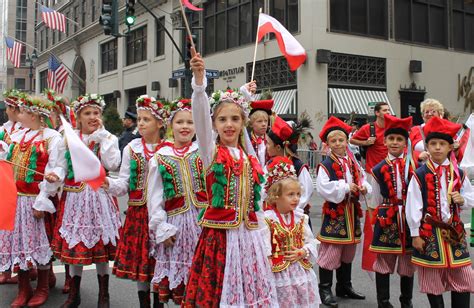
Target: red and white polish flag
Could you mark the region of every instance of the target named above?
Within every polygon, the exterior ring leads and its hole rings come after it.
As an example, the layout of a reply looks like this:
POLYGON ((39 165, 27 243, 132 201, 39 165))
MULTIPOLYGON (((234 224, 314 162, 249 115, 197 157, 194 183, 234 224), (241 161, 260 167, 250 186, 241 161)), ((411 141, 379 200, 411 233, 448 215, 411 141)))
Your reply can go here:
POLYGON ((64 135, 66 139, 71 158, 74 175, 74 180, 77 182, 85 182, 96 192, 104 182, 106 175, 105 171, 99 159, 82 141, 79 136, 75 133, 71 125, 67 122, 63 116, 61 116, 61 120, 64 130, 64 135))
POLYGON ((274 33, 276 37, 279 47, 281 51, 286 58, 288 62, 290 70, 294 71, 298 69, 306 60, 307 55, 305 50, 302 46, 294 37, 279 21, 272 17, 263 13, 259 13, 258 30, 258 34, 257 41, 260 41, 266 34, 270 33, 274 33))

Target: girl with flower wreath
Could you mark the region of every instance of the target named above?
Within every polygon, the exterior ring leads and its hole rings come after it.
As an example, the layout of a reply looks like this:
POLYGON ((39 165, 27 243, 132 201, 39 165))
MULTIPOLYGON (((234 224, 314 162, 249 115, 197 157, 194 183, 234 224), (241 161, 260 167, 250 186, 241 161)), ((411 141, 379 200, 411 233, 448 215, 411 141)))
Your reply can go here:
POLYGON ((474 273, 468 247, 464 225, 461 219, 461 210, 474 207, 474 189, 462 170, 458 168, 455 160, 450 160, 449 156, 454 150, 454 138, 462 125, 437 117, 432 117, 423 128, 427 147, 430 157, 425 163, 416 170, 408 187, 406 207, 406 217, 412 238, 413 252, 411 260, 416 267, 420 292, 427 294, 431 307, 444 307, 443 293, 451 291, 451 306, 458 308, 470 308, 470 293, 474 293, 474 273))
MULTIPOLYGON (((66 161, 63 167, 66 172, 65 180, 57 220, 60 225, 54 239, 55 256, 64 263, 69 264, 72 278, 68 298, 62 307, 77 307, 80 303, 80 288, 83 266, 95 263, 99 285, 99 292, 98 307, 109 307, 109 301, 108 284, 109 280, 108 267, 108 261, 114 260, 119 237, 120 221, 119 210, 109 193, 102 188, 95 191, 83 182, 75 183, 71 158, 66 144, 65 156, 66 161)), ((109 171, 117 170, 120 164, 120 155, 117 138, 103 127, 101 116, 105 103, 102 97, 97 94, 87 94, 77 98, 73 104, 77 119, 78 129, 77 133, 82 141, 97 155, 105 169, 109 171)))
POLYGON ((195 130, 190 99, 180 99, 172 102, 168 105, 170 112, 168 122, 172 132, 173 142, 165 142, 150 162, 150 171, 148 180, 149 210, 149 228, 153 235, 154 241, 152 250, 156 263, 153 280, 152 280, 154 292, 159 294, 160 303, 167 303, 171 297, 175 303, 180 305, 182 301, 184 290, 195 249, 201 230, 197 220, 199 210, 207 205, 207 195, 204 177, 204 168, 198 152, 198 144, 193 141, 195 130))
POLYGON ((22 123, 24 129, 10 136, 12 142, 6 159, 16 164, 13 168, 18 194, 14 228, 14 231, 0 231, 0 271, 10 270, 14 266, 19 266, 18 283, 19 291, 17 296, 12 303, 10 307, 36 307, 42 305, 47 301, 49 293, 49 278, 52 253, 45 228, 44 218, 45 212, 54 213, 56 209, 49 198, 57 193, 61 180, 64 176, 64 172, 60 166, 63 159, 59 151, 63 142, 60 134, 46 125, 53 106, 44 97, 24 97, 19 100, 20 112, 17 117, 22 123), (33 292, 30 282, 29 271, 38 268, 38 281, 36 290, 33 292))
POLYGON ((193 114, 200 154, 205 170, 208 199, 208 205, 199 215, 200 223, 203 228, 196 248, 182 306, 187 307, 278 307, 277 295, 268 258, 271 254, 271 249, 265 244, 260 227, 264 227, 260 211, 261 186, 264 182, 263 173, 257 158, 244 151, 243 137, 251 149, 250 140, 246 134, 245 125, 248 114, 248 103, 238 91, 215 92, 209 101, 205 92, 207 82, 204 70, 204 63, 200 55, 192 49, 191 65, 194 75, 192 83, 193 91, 193 114), (213 136, 213 127, 217 133, 217 141, 213 136))
POLYGON ((411 238, 406 221, 405 201, 408 183, 415 168, 414 161, 410 159, 410 155, 405 155, 410 128, 412 127, 412 117, 400 119, 385 113, 385 122, 384 143, 389 151, 387 157, 376 165, 371 171, 374 180, 372 184, 372 201, 367 205, 376 207, 369 209, 374 227, 374 235, 369 250, 377 254, 373 268, 376 273, 376 286, 378 306, 382 308, 393 307, 390 302, 390 275, 394 273, 398 261, 397 271, 400 276, 400 287, 401 295, 399 299, 402 308, 412 307, 412 298, 415 267, 411 262, 411 238))
POLYGON ((8 121, 4 123, 0 128, 0 141, 4 141, 8 146, 11 142, 10 136, 22 128, 21 124, 18 120, 18 116, 20 112, 19 107, 19 102, 20 98, 24 97, 24 94, 15 89, 11 89, 13 90, 8 90, 3 92, 4 102, 6 106, 6 111, 5 109, 7 115, 8 121))
POLYGON ((266 201, 271 205, 271 209, 265 211, 265 221, 268 226, 269 234, 265 237, 272 249, 271 262, 276 285, 279 303, 281 307, 319 307, 320 301, 318 290, 318 283, 316 275, 312 268, 317 256, 316 241, 308 223, 308 216, 301 211, 297 210, 302 189, 297 177, 295 168, 291 160, 285 156, 274 157, 268 168, 266 187, 267 196, 266 201))
MULTIPOLYGON (((166 111, 160 101, 146 95, 142 95, 136 100, 138 129, 142 137, 131 141, 124 149, 119 177, 115 179, 107 177, 105 183, 109 193, 114 196, 122 196, 128 193, 128 207, 123 228, 121 229, 120 240, 117 249, 113 272, 116 277, 136 281, 137 285, 140 307, 150 307, 150 282, 153 276, 154 260, 150 256, 150 241, 148 223, 149 217, 147 208, 149 204, 147 197, 147 178, 149 167, 149 163, 154 155, 161 146, 160 130, 163 126, 163 122, 166 116, 166 111)), ((159 300, 155 297, 155 308, 159 300)))
POLYGON ((331 155, 321 162, 318 167, 318 174, 316 184, 317 191, 325 201, 323 205, 321 230, 317 237, 321 243, 318 251, 319 279, 319 292, 323 304, 332 307, 337 307, 337 303, 333 296, 332 290, 333 270, 337 270, 336 275, 337 279, 336 292, 337 297, 348 297, 354 299, 365 299, 365 296, 355 291, 352 286, 351 279, 351 267, 356 251, 356 246, 360 241, 361 232, 360 221, 362 213, 359 197, 371 192, 371 186, 367 183, 365 173, 357 164, 354 157, 348 150, 348 136, 353 128, 332 115, 327 121, 319 135, 320 139, 330 147, 331 155))

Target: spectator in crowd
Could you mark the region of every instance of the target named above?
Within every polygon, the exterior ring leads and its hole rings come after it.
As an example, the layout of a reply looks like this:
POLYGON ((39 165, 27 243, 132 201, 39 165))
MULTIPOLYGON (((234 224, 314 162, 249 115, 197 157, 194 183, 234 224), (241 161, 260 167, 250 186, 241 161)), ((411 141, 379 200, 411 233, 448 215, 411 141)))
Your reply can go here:
POLYGON ((122 121, 124 129, 125 129, 119 138, 119 149, 122 154, 123 150, 128 143, 134 139, 139 138, 141 137, 138 131, 137 126, 137 115, 135 111, 134 111, 130 106, 125 113, 125 115, 122 121))

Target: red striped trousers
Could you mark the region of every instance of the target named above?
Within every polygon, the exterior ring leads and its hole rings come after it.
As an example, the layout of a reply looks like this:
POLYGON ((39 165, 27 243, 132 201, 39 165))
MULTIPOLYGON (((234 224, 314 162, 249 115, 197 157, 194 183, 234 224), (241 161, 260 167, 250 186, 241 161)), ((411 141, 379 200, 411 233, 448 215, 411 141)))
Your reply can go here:
POLYGON ((319 246, 317 263, 321 267, 328 270, 334 270, 340 267, 341 262, 346 263, 351 263, 355 257, 356 249, 356 244, 331 244, 322 242, 319 246))
POLYGON ((373 270, 378 273, 382 274, 386 274, 388 273, 393 274, 395 270, 395 266, 397 265, 397 259, 398 261, 397 272, 400 276, 404 276, 413 277, 415 270, 415 266, 411 262, 411 255, 391 254, 384 254, 378 253, 376 259, 376 260, 373 266, 373 270))
POLYGON ((469 265, 457 268, 432 268, 417 266, 419 287, 421 292, 430 294, 439 295, 447 291, 464 292, 474 292, 474 271, 469 265))

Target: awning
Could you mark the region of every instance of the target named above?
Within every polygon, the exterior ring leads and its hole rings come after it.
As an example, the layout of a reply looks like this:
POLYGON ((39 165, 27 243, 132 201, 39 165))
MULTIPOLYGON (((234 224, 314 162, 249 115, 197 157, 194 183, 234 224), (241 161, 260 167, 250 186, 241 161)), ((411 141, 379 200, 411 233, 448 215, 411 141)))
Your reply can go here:
POLYGON ((296 97, 297 89, 291 89, 287 90, 273 91, 272 96, 274 101, 274 105, 272 109, 277 115, 285 114, 297 115, 296 108, 296 97))
POLYGON ((353 112, 357 114, 372 115, 373 113, 369 111, 369 103, 387 102, 389 104, 392 114, 395 114, 385 91, 374 91, 353 89, 341 88, 329 88, 329 98, 330 100, 329 113, 349 114, 353 112))

